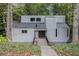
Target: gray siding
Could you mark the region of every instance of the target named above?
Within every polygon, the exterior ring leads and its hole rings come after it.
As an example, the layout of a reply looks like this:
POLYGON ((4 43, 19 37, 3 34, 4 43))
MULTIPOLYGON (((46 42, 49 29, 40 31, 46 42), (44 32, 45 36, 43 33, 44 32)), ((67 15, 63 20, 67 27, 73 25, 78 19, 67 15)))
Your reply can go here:
POLYGON ((33 42, 34 38, 34 29, 30 29, 22 28, 12 28, 12 42, 33 42), (22 30, 27 30, 27 33, 22 33, 22 30))
POLYGON ((46 17, 46 23, 47 33, 47 37, 49 42, 67 42, 68 40, 67 33, 67 29, 68 29, 65 23, 65 17, 46 17), (56 28, 57 30, 57 37, 56 34, 56 28))
MULTIPOLYGON (((36 29, 38 33, 39 30, 46 30, 46 35, 48 39, 49 42, 67 42, 68 41, 67 32, 67 28, 68 30, 67 25, 65 22, 65 16, 22 16, 21 19, 21 23, 17 23, 15 22, 13 23, 12 34, 12 41, 15 42, 33 42, 35 33, 35 31, 36 29), (43 20, 40 22, 30 22, 30 18, 32 17, 36 17, 34 18, 39 17, 43 20), (25 34, 24 35, 21 31, 23 30, 27 30, 29 32, 25 34), (56 28, 57 30, 57 38, 56 35, 56 28)), ((38 37, 37 34, 36 36, 38 37)))
POLYGON ((46 29, 46 27, 45 23, 15 23, 14 21, 13 28, 25 28, 38 29, 46 29))
MULTIPOLYGON (((45 16, 29 16, 23 15, 25 16, 21 16, 21 23, 36 23, 36 20, 35 22, 31 22, 30 19, 31 18, 41 18, 41 22, 42 24, 45 20, 45 18, 44 20, 45 16)), ((39 22, 38 21, 38 23, 39 23, 39 22)))
POLYGON ((56 26, 56 18, 46 18, 46 23, 47 33, 47 37, 49 42, 54 42, 52 41, 56 40, 55 32, 56 26))

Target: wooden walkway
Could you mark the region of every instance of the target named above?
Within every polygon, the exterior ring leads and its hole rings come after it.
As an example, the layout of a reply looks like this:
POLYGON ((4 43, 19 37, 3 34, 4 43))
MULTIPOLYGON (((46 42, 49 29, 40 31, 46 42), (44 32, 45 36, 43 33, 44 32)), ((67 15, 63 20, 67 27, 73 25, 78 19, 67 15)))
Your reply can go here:
POLYGON ((38 41, 37 45, 38 43, 38 46, 48 46, 47 42, 45 38, 39 38, 38 41))
POLYGON ((45 38, 40 38, 36 40, 38 41, 37 44, 37 45, 41 47, 41 56, 57 56, 57 54, 50 46, 49 47, 45 38))

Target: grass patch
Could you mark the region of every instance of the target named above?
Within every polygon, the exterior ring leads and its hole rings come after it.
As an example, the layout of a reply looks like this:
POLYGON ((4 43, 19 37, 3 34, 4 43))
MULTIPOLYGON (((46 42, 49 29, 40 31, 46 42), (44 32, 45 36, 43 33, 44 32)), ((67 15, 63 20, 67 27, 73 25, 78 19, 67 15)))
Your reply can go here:
POLYGON ((63 56, 79 56, 79 44, 75 43, 68 43, 64 44, 56 44, 51 47, 56 50, 58 54, 58 55, 63 56))
POLYGON ((35 45, 23 43, 0 43, 0 55, 11 56, 26 56, 39 55, 41 54, 40 47, 39 47, 35 45))

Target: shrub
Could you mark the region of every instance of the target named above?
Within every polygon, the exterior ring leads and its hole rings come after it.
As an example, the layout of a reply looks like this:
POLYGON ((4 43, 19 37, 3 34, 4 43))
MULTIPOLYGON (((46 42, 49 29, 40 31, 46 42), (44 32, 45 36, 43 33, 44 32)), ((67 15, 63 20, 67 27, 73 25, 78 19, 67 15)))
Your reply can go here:
POLYGON ((79 44, 75 43, 69 43, 65 44, 56 44, 51 47, 56 50, 58 54, 58 55, 62 55, 63 57, 63 55, 68 56, 79 56, 79 44))
POLYGON ((7 42, 8 42, 7 38, 1 35, 0 36, 0 43, 7 42))

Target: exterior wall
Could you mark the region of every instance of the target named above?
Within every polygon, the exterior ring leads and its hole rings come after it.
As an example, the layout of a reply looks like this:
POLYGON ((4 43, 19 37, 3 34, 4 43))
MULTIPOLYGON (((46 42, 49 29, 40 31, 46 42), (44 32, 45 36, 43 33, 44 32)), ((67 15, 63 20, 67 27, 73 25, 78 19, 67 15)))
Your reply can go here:
POLYGON ((68 40, 67 32, 67 28, 63 28, 59 27, 61 28, 57 28, 57 35, 56 39, 57 41, 55 42, 67 42, 68 40))
MULTIPOLYGON (((28 22, 28 23, 31 23, 30 18, 41 18, 41 24, 42 22, 45 22, 45 19, 44 20, 45 16, 26 16, 26 15, 25 16, 21 16, 21 22, 24 23, 26 22, 27 23, 28 22)), ((34 23, 37 23, 37 22, 34 22, 34 23)), ((32 22, 33 23, 33 22, 32 22)))
POLYGON ((29 17, 27 16, 21 16, 21 23, 30 22, 29 17))
POLYGON ((30 29, 22 28, 12 28, 12 42, 33 42, 34 36, 34 29, 30 29), (22 33, 22 30, 27 30, 27 33, 22 33))
POLYGON ((48 17, 50 18, 46 18, 46 23, 47 33, 46 31, 47 37, 49 42, 53 42, 53 40, 56 40, 55 34, 56 24, 56 18, 52 18, 48 17))
POLYGON ((54 16, 57 18, 56 22, 61 22, 65 23, 65 16, 54 16))
POLYGON ((35 31, 35 38, 39 38, 38 33, 38 31, 35 31))
MULTIPOLYGON (((41 18, 41 22, 45 22, 45 17, 50 18, 57 18, 56 22, 65 22, 65 16, 29 16, 23 15, 25 16, 21 16, 21 22, 23 23, 27 22, 25 23, 29 22, 28 23, 30 22, 31 24, 30 19, 31 18, 41 18)), ((32 21, 32 23, 33 23, 33 22, 32 21)))
POLYGON ((67 42, 68 41, 67 34, 67 28, 61 28, 63 27, 57 28, 57 24, 55 23, 59 22, 64 23, 65 21, 65 17, 61 17, 57 16, 58 17, 46 17, 46 26, 47 30, 46 34, 49 42, 67 42), (57 30, 57 38, 56 35, 56 28, 57 30))
POLYGON ((56 22, 65 22, 65 16, 61 15, 63 16, 46 16, 46 18, 56 18, 56 22))
MULTIPOLYGON (((64 26, 64 28, 61 26, 62 27, 58 27, 57 30, 57 36, 55 42, 67 42, 69 39, 67 35, 67 29, 69 28, 65 28, 64 26)), ((65 16, 57 16, 57 18, 56 22, 63 23, 65 23, 65 16)), ((69 33, 68 32, 68 34, 69 34, 69 33)))
MULTIPOLYGON (((31 17, 37 18, 37 17, 41 18, 42 21, 40 22, 46 22, 46 28, 47 30, 46 35, 48 39, 49 42, 67 42, 68 41, 67 34, 67 29, 60 27, 61 28, 57 28, 57 22, 61 23, 65 23, 65 16, 22 16, 21 19, 21 23, 26 23, 24 22, 29 23, 31 23, 30 20, 31 17), (57 30, 57 38, 56 35, 56 28, 57 30)), ((33 33, 35 32, 33 31, 37 29, 27 28, 12 28, 12 42, 33 42, 34 38, 34 36, 35 34, 38 39, 38 32, 33 33), (22 30, 27 30, 27 33, 22 33, 22 30)), ((32 23, 33 23, 33 22, 32 21, 32 23)), ((44 27, 45 27, 45 26, 44 25, 44 27)))

